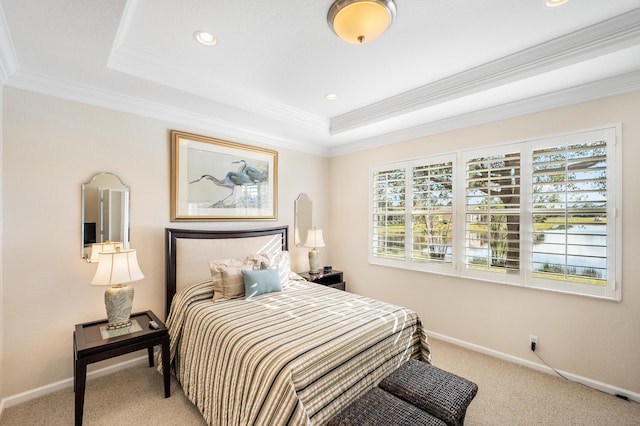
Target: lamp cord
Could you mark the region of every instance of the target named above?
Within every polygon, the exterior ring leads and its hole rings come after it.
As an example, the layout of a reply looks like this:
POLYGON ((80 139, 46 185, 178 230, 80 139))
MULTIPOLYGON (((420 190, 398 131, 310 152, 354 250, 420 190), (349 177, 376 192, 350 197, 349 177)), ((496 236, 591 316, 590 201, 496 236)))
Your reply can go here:
MULTIPOLYGON (((596 390, 606 394, 611 395, 609 393, 580 382, 569 379, 549 364, 540 356, 535 352, 535 344, 533 344, 531 350, 536 357, 552 370, 559 376, 565 380, 574 383, 581 385, 590 389, 596 390)), ((619 394, 614 394, 613 396, 626 401, 631 402, 631 401, 635 402, 625 395, 619 394)))
POLYGON ((562 374, 560 372, 550 365, 541 357, 534 351, 536 350, 532 350, 533 354, 539 359, 548 367, 554 371, 557 375, 568 381, 572 381, 562 374))

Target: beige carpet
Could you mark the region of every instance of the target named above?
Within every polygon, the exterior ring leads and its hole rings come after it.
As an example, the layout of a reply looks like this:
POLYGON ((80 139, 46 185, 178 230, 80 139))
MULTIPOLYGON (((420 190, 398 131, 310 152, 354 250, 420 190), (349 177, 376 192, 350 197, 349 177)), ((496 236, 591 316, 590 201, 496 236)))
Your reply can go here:
MULTIPOLYGON (((144 364, 88 381, 86 386, 83 422, 84 426, 167 425, 207 425, 199 412, 185 397, 178 382, 172 377, 170 398, 164 398, 164 388, 162 374, 144 364)), ((70 388, 19 404, 5 409, 0 422, 1 426, 68 426, 74 424, 74 391, 70 388)))
POLYGON ((434 365, 475 382, 479 387, 478 393, 469 407, 465 421, 466 426, 483 425, 554 425, 607 426, 640 425, 640 404, 622 400, 616 397, 564 379, 439 341, 430 339, 434 365))
MULTIPOLYGON (((435 365, 476 382, 480 390, 468 409, 465 426, 511 425, 609 425, 613 426, 640 425, 640 404, 625 401, 610 395, 546 374, 432 339, 431 344, 435 365)), ((85 402, 84 424, 88 426, 149 425, 205 425, 204 421, 198 411, 184 396, 177 382, 172 378, 172 396, 166 400, 163 396, 162 376, 153 369, 143 366, 140 366, 88 381, 85 402)), ((0 422, 1 426, 26 425, 72 425, 74 418, 74 394, 70 388, 5 409, 0 422)))

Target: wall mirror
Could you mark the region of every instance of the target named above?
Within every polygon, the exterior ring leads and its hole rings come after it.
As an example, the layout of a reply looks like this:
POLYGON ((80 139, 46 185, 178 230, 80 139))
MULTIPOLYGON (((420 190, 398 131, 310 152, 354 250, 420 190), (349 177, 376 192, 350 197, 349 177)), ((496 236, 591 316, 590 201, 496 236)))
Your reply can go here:
POLYGON ((295 246, 302 246, 305 242, 308 232, 312 227, 312 202, 305 193, 301 193, 295 201, 294 212, 294 242, 295 246))
POLYGON ((82 257, 89 262, 97 261, 98 247, 105 247, 100 244, 109 242, 113 244, 108 248, 113 249, 117 247, 127 249, 129 245, 130 208, 129 207, 130 193, 129 189, 118 176, 107 172, 101 172, 92 177, 90 181, 82 184, 81 198, 82 212, 81 234, 82 238, 82 257))

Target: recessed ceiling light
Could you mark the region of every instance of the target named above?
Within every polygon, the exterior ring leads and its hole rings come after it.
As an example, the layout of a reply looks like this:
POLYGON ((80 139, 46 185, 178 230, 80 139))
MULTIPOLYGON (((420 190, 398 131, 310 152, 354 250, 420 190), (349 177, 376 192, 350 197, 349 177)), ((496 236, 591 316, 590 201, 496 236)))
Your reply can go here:
POLYGON ((549 7, 554 7, 562 5, 568 2, 570 0, 546 0, 546 5, 549 7))
POLYGON ((212 46, 216 44, 217 43, 217 39, 210 33, 206 31, 202 30, 197 30, 199 31, 194 32, 193 37, 200 43, 207 46, 212 46))
POLYGON ((325 93, 325 98, 330 101, 337 100, 339 99, 339 95, 336 93, 327 93, 326 95, 325 93))

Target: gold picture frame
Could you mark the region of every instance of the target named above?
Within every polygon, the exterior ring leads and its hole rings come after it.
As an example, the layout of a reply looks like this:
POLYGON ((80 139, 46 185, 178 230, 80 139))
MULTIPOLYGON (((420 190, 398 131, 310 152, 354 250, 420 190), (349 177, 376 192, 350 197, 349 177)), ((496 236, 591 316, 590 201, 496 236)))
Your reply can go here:
POLYGON ((170 134, 171 146, 171 221, 212 221, 277 220, 277 179, 278 157, 277 151, 172 130, 170 134))

